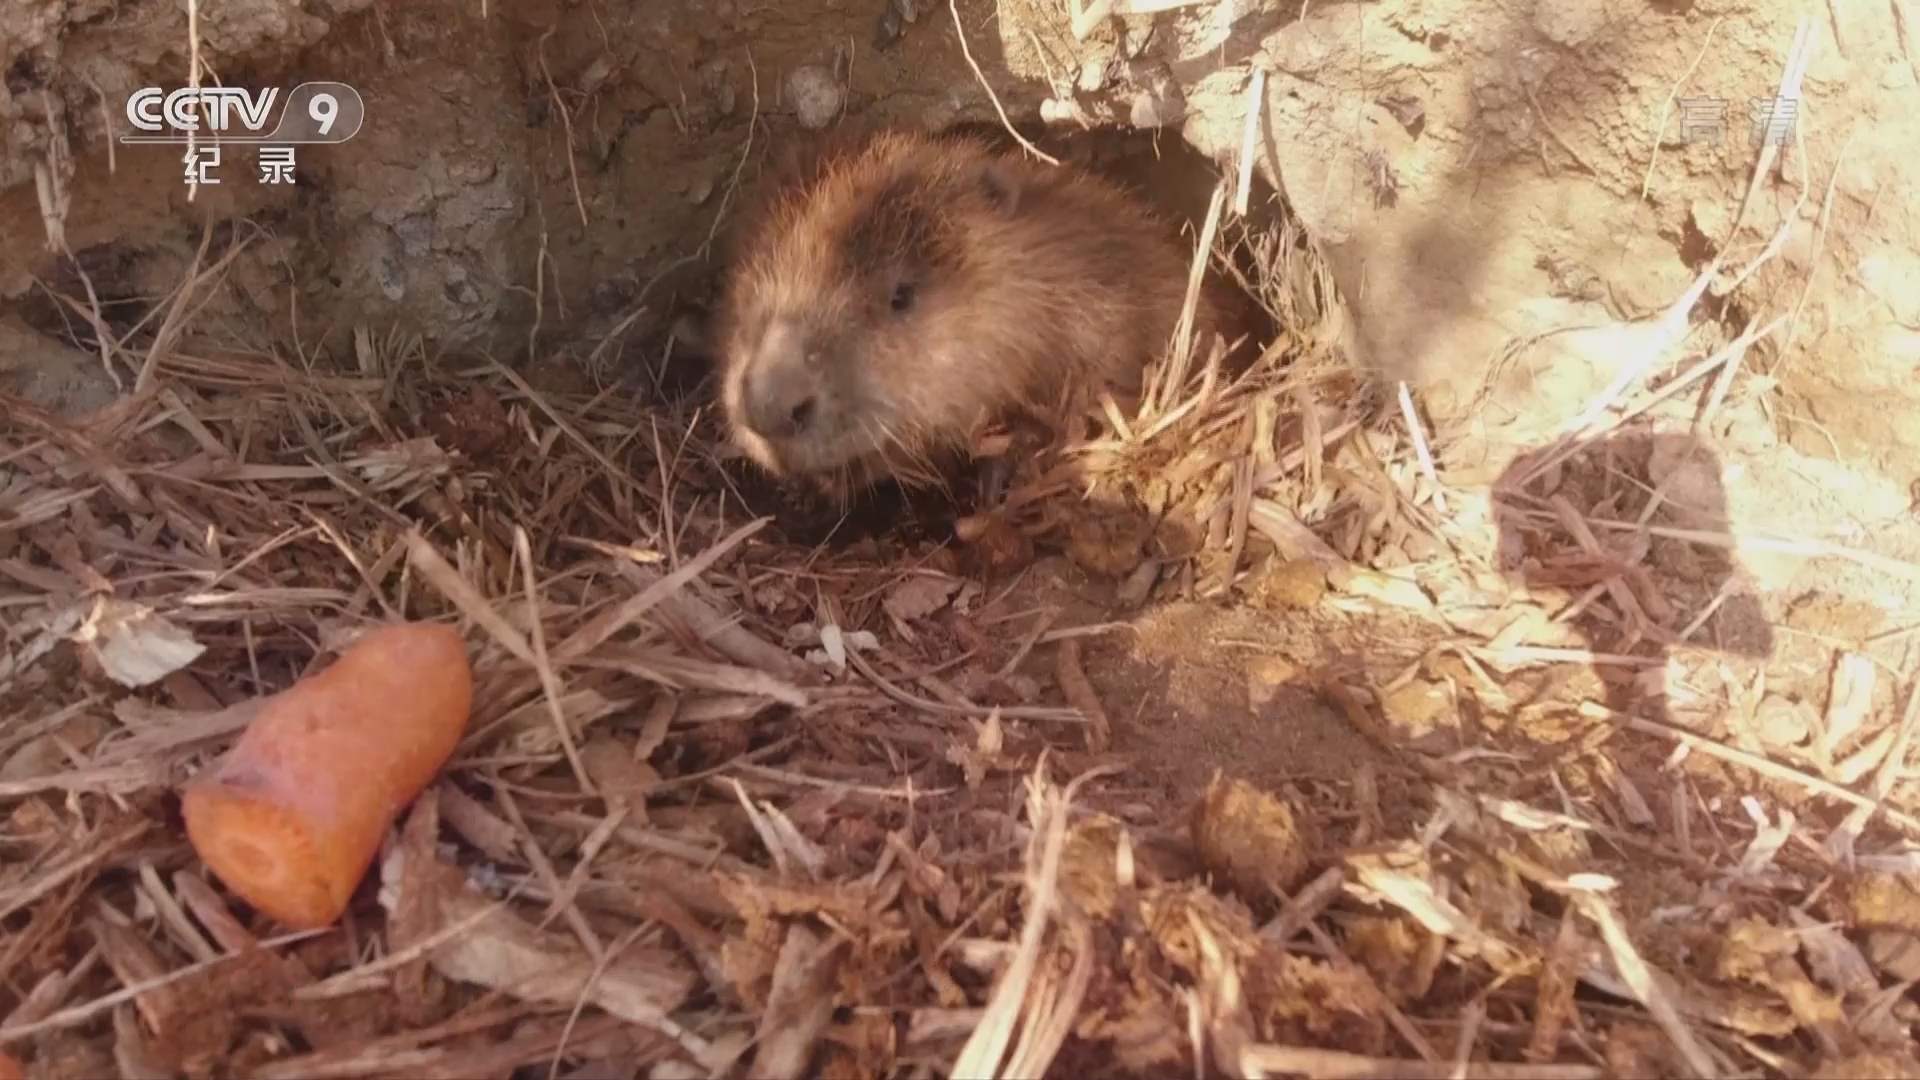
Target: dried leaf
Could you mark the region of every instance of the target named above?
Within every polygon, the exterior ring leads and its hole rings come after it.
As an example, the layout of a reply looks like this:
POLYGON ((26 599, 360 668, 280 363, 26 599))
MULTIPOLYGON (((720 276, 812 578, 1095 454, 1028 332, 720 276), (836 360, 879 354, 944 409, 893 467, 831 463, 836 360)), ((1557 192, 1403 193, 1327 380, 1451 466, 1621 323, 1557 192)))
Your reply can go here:
POLYGON ((507 993, 522 1000, 571 1007, 582 999, 626 1021, 673 1034, 679 1030, 666 1017, 691 994, 697 979, 670 951, 634 944, 609 955, 602 969, 571 934, 539 930, 504 907, 466 887, 461 870, 437 861, 408 866, 415 856, 406 847, 396 847, 383 866, 382 905, 392 912, 399 910, 401 885, 433 878, 438 910, 428 937, 439 940, 428 953, 433 968, 448 978, 507 993))
POLYGON ((150 685, 191 664, 205 652, 205 646, 196 641, 190 633, 143 605, 101 596, 85 622, 72 634, 72 640, 88 651, 107 676, 130 689, 150 685))
POLYGON ((947 576, 922 573, 908 577, 893 588, 882 601, 887 613, 903 622, 912 622, 927 617, 946 605, 959 589, 960 581, 947 576))

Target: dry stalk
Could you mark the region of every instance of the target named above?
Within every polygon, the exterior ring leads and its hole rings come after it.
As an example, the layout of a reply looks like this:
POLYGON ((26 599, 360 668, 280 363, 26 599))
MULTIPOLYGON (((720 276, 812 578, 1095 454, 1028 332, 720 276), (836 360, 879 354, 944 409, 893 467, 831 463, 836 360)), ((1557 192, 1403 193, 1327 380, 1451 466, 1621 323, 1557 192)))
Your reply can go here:
POLYGON ((1030 154, 1040 160, 1057 167, 1061 164, 1059 160, 1041 150, 1016 130, 1010 119, 998 95, 973 56, 958 8, 958 0, 949 0, 949 8, 963 56, 992 103, 1005 130, 1030 154))

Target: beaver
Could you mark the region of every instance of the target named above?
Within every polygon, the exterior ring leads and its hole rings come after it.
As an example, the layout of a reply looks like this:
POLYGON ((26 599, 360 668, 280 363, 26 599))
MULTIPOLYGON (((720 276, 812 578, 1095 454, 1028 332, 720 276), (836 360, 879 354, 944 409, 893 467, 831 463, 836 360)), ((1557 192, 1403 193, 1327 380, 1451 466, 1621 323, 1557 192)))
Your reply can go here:
MULTIPOLYGON (((1067 402, 1106 388, 1123 400, 1138 392, 1146 368, 1168 349, 1184 307, 1193 248, 1130 192, 1085 170, 1047 165, 965 128, 936 133, 884 128, 841 137, 789 158, 736 225, 712 325, 721 412, 736 446, 772 476, 805 480, 841 501, 888 478, 908 488, 940 484, 986 426, 1019 418, 1056 428, 1067 402)), ((1200 355, 1220 319, 1205 292, 1193 320, 1200 355)))

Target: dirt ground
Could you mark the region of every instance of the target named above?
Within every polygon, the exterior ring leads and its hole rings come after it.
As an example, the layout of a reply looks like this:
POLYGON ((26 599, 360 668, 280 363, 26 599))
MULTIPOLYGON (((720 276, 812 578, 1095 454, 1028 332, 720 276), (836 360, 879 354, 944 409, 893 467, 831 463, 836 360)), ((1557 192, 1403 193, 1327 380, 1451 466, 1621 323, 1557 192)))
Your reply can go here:
MULTIPOLYGON (((537 569, 558 627, 732 536, 743 511, 708 455, 720 440, 679 343, 711 302, 716 239, 770 151, 836 122, 1017 124, 1127 169, 1164 208, 1198 226, 1217 174, 1254 182, 1245 237, 1283 234, 1305 254, 1262 265, 1274 293, 1318 298, 1278 313, 1274 370, 1132 458, 1011 567, 991 567, 940 518, 827 542, 786 514, 684 587, 786 655, 727 654, 686 610, 640 622, 624 684, 598 668, 557 705, 674 793, 792 738, 808 748, 740 775, 788 800, 775 827, 741 788, 654 806, 652 851, 768 847, 781 869, 828 849, 850 883, 885 851, 924 889, 837 983, 832 1017, 784 1018, 794 911, 858 922, 829 901, 675 892, 679 916, 599 902, 592 918, 663 919, 703 964, 701 1016, 759 1015, 760 1030, 831 1031, 833 1075, 943 1075, 1006 979, 1020 917, 996 889, 1037 870, 1048 796, 1013 787, 1047 760, 1118 771, 1074 803, 1205 869, 1140 871, 1208 912, 1206 882, 1241 890, 1221 945, 1188 944, 1184 983, 1137 956, 1094 978, 1075 1038, 1145 1076, 1183 1059, 1189 1002, 1222 1073, 1338 1075, 1355 1064, 1245 1048, 1309 1044, 1382 1061, 1559 1063, 1584 1075, 1891 1075, 1865 1053, 1910 1054, 1915 796, 1904 763, 1920 700, 1920 195, 1906 170, 1920 137, 1920 30, 1901 1, 1797 9, 1780 1, 1204 3, 1072 23, 1073 5, 1015 0, 671 0, 662 3, 253 0, 198 9, 152 0, 0 6, 0 613, 0 704, 0 766, 8 845, 39 871, 58 863, 59 799, 159 797, 172 774, 89 788, 72 777, 121 776, 141 708, 215 716, 305 668, 337 623, 429 590, 396 522, 427 522, 485 601, 508 605, 537 569), (295 184, 255 183, 252 153, 230 147, 219 185, 188 191, 176 148, 116 143, 133 89, 187 84, 191 57, 225 86, 349 82, 368 111, 352 142, 300 148, 295 184), (207 657, 129 694, 43 642, 78 640, 59 614, 105 597, 144 602, 191 627, 207 657), (1293 829, 1371 888, 1369 913, 1328 917, 1294 857, 1293 829), (1286 808, 1259 848, 1219 840, 1235 782, 1286 808), (970 933, 1004 944, 926 971, 916 999, 876 973, 970 933), (1150 505, 1155 539, 1111 558, 1075 530, 1150 505), (1649 956, 1634 957, 1580 893, 1588 864, 1621 877, 1614 902, 1649 956), (1476 839, 1416 872, 1378 852, 1452 828, 1476 839), (1795 125, 1776 151, 1754 137, 1754 106, 1789 88, 1795 125), (870 634, 886 677, 835 660, 837 635, 870 634), (212 590, 247 568, 257 609, 235 614, 212 590), (985 913, 962 920, 932 878, 946 872, 985 913), (1233 1000, 1211 947, 1240 958, 1248 1001, 1233 1000), (1854 935, 1793 958, 1814 919, 1854 935), (238 533, 291 536, 234 565, 238 533), (852 815, 807 785, 883 807, 852 815), (156 600, 182 574, 209 584, 156 600)), ((108 863, 165 896, 157 871, 191 865, 177 843, 168 854, 108 855, 65 878, 0 878, 1 1042, 41 1075, 235 1075, 243 1064, 384 1076, 463 1013, 402 986, 407 1018, 300 1014, 299 1035, 221 1032, 196 1059, 178 1025, 198 998, 113 1012, 99 957, 123 986, 171 968, 123 938, 128 920, 188 921, 146 893, 90 947, 69 940, 108 863), (356 1065, 341 1047, 378 1036, 381 1058, 356 1065)), ((546 861, 600 851, 558 745, 538 742, 539 681, 494 671, 505 737, 469 750, 438 808, 466 848, 523 868, 582 941, 598 942, 546 861)), ((561 1055, 543 1012, 481 1052, 449 1037, 430 1069, 503 1075, 561 1055)), ((601 1000, 588 1064, 670 1062, 672 1039, 601 1000)), ((311 973, 348 971, 381 950, 314 951, 311 973)), ((676 1046, 730 1047, 719 1019, 676 1046)), ((1110 867, 1114 840, 1073 833, 1110 867)))
MULTIPOLYGON (((708 298, 712 238, 768 148, 801 127, 795 80, 824 72, 840 114, 923 126, 996 119, 994 100, 1020 118, 1077 111, 1061 130, 1165 117, 1157 139, 1183 138, 1224 166, 1238 161, 1249 72, 1266 85, 1256 165, 1326 254, 1344 301, 1343 343, 1359 366, 1413 381, 1454 485, 1487 483, 1659 343, 1646 323, 1675 302, 1714 250, 1738 264, 1772 251, 1740 291, 1724 296, 1731 264, 1692 311, 1688 341, 1697 356, 1782 313, 1791 319, 1735 363, 1742 385, 1713 418, 1737 519, 1755 531, 1836 540, 1874 535, 1892 558, 1920 556, 1920 379, 1918 201, 1901 168, 1920 121, 1908 107, 1916 66, 1896 3, 1823 13, 1808 25, 1815 41, 1791 143, 1730 236, 1755 155, 1746 103, 1776 89, 1795 26, 1784 4, 1490 6, 1471 1, 1312 5, 1286 12, 1229 3, 1096 22, 1082 42, 1056 10, 1020 2, 959 4, 964 50, 948 9, 904 0, 897 4, 502 5, 481 15, 465 6, 267 3, 206 12, 198 31, 209 77, 239 86, 344 79, 368 101, 368 123, 349 145, 306 148, 292 188, 252 183, 243 160, 189 201, 172 150, 103 144, 102 123, 126 130, 119 105, 134 86, 184 82, 188 36, 172 6, 68 4, 0 16, 0 53, 11 58, 0 114, 10 152, 0 167, 0 372, 37 399, 81 408, 107 391, 95 364, 57 339, 92 336, 51 295, 92 294, 120 334, 181 279, 209 225, 257 234, 202 315, 228 343, 260 348, 297 333, 301 349, 344 351, 356 327, 390 327, 444 349, 562 358, 638 389, 658 380, 673 321, 708 298), (36 174, 52 179, 67 257, 49 241, 36 174)), ((1829 571, 1761 552, 1741 561, 1770 593, 1830 586, 1829 571)))

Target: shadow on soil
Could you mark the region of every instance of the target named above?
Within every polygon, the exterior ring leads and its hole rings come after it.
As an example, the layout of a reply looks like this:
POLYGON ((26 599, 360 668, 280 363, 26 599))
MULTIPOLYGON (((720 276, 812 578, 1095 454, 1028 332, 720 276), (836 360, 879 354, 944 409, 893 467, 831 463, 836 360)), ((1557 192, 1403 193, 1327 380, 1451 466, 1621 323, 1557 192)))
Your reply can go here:
POLYGON ((1593 654, 1604 703, 1616 713, 1665 720, 1667 657, 1680 644, 1746 658, 1764 658, 1773 651, 1773 632, 1755 596, 1737 589, 1737 568, 1722 547, 1674 544, 1657 560, 1645 558, 1649 534, 1630 526, 1641 521, 1727 535, 1730 529, 1720 461, 1708 446, 1691 436, 1630 431, 1567 452, 1558 444, 1520 456, 1494 486, 1495 515, 1499 533, 1497 568, 1533 588, 1568 590, 1578 598, 1559 618, 1573 627, 1593 654), (1657 579, 1646 567, 1656 563, 1670 570, 1657 579))

